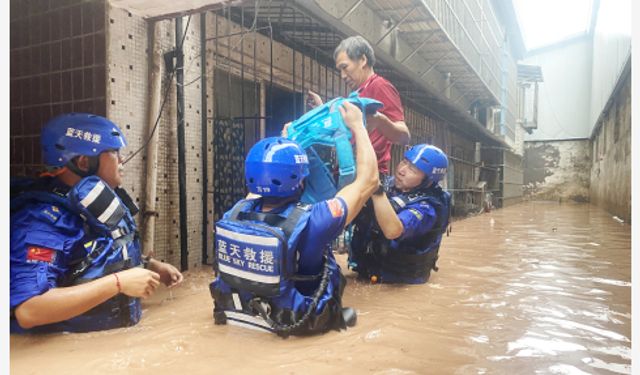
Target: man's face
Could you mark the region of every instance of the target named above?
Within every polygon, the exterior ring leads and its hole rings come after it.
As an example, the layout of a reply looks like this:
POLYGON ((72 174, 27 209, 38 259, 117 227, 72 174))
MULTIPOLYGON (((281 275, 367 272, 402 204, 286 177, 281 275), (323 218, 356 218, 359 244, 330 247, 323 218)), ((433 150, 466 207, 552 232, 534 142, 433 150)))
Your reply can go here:
POLYGON ((335 62, 336 68, 340 71, 341 77, 345 83, 352 91, 357 89, 366 79, 366 73, 363 68, 366 66, 366 58, 363 56, 357 60, 351 60, 345 51, 342 51, 337 54, 335 62))
POLYGON ((424 172, 423 172, 408 160, 405 157, 398 165, 394 176, 395 178, 395 187, 399 190, 403 192, 407 192, 411 190, 420 185, 426 176, 424 172))
POLYGON ((111 188, 115 188, 121 185, 122 183, 123 170, 122 159, 118 150, 108 150, 103 152, 99 156, 99 168, 96 174, 99 177, 108 184, 111 188))

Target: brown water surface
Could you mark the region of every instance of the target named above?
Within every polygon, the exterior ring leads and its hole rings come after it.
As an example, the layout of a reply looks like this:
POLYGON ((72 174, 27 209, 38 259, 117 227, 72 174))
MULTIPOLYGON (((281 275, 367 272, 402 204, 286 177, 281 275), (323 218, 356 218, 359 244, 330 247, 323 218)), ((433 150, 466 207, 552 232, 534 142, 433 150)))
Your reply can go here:
MULTIPOLYGON (((617 223, 610 215, 595 206, 535 202, 526 203, 455 222, 451 236, 443 240, 439 268, 428 284, 415 286, 370 285, 356 281, 350 271, 345 271, 349 280, 344 299, 345 305, 355 307, 359 314, 357 327, 314 337, 281 339, 277 336, 232 326, 215 326, 212 319, 212 301, 207 287, 213 276, 209 269, 190 271, 181 287, 170 292, 166 288, 145 302, 142 322, 135 327, 87 334, 61 334, 41 336, 11 336, 11 374, 84 374, 144 373, 165 374, 288 373, 416 374, 631 374, 631 240, 630 225, 617 223)), ((339 255, 340 262, 344 265, 344 255, 339 255)))

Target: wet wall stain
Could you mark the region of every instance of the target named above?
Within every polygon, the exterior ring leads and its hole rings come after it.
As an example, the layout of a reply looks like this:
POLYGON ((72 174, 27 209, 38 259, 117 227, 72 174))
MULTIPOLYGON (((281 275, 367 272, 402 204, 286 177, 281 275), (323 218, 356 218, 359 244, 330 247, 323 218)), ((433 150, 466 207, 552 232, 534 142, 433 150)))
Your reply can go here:
POLYGON ((561 200, 571 200, 579 202, 588 202, 591 170, 590 145, 589 140, 576 140, 572 141, 525 142, 525 151, 524 192, 526 196, 536 199, 561 200))
POLYGON ((558 148, 552 145, 543 143, 533 144, 530 146, 525 148, 525 168, 524 180, 525 184, 534 183, 543 183, 546 177, 553 174, 552 170, 558 165, 560 154, 558 148))

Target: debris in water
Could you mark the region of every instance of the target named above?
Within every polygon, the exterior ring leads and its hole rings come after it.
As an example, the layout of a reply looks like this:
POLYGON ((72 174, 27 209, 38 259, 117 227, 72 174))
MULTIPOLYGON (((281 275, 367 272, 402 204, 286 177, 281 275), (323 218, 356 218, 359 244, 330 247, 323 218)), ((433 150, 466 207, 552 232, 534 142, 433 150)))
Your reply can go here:
POLYGON ((370 341, 378 338, 382 336, 382 334, 381 329, 377 329, 369 332, 365 335, 365 341, 370 341))

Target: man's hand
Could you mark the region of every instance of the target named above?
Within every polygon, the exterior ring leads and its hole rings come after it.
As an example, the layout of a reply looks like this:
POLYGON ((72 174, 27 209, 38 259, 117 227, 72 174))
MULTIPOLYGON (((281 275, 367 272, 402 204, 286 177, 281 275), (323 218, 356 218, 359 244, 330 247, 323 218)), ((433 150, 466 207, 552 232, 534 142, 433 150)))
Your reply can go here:
POLYGON ((358 107, 351 103, 345 100, 338 108, 340 112, 347 127, 354 131, 356 127, 363 128, 363 116, 361 111, 358 107))
POLYGON ((137 267, 119 272, 115 274, 120 284, 120 289, 122 293, 131 297, 139 297, 146 298, 152 295, 155 291, 160 282, 160 275, 153 271, 137 267))
POLYGON ((288 129, 292 123, 293 122, 287 122, 283 127, 281 132, 281 136, 285 138, 287 137, 288 133, 288 129))
POLYGON ((171 264, 167 263, 161 262, 155 259, 150 259, 148 266, 150 270, 157 272, 159 275, 159 280, 163 283, 168 287, 171 288, 179 284, 183 281, 183 276, 179 270, 171 264))
POLYGON ((367 119, 366 125, 367 131, 370 132, 374 130, 381 123, 385 123, 389 121, 390 121, 387 116, 380 112, 375 111, 377 112, 374 113, 366 116, 366 121, 367 119))
POLYGON ((307 96, 307 105, 312 109, 323 104, 323 102, 320 96, 316 93, 310 90, 309 89, 307 96))

